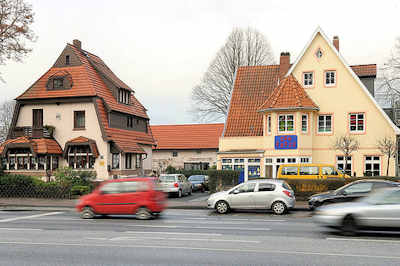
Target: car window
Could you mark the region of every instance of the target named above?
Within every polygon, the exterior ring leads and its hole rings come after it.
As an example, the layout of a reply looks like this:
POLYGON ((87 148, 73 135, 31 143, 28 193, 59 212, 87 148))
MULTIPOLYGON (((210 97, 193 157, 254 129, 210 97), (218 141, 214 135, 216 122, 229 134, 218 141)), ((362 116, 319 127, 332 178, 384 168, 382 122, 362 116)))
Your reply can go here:
POLYGON ((325 166, 321 168, 322 175, 338 175, 338 174, 334 168, 333 167, 325 166))
POLYGON ((162 176, 162 174, 159 178, 160 181, 163 182, 175 182, 176 178, 175 180, 175 176, 162 176))
POLYGON ((266 183, 259 183, 258 191, 260 192, 267 191, 274 191, 276 186, 274 184, 266 183))
POLYGON ((255 187, 256 183, 248 183, 244 184, 238 187, 236 190, 239 190, 239 193, 241 193, 254 192, 255 187))
POLYGON ((395 185, 391 183, 381 182, 375 182, 373 185, 373 189, 378 189, 390 187, 394 187, 395 185))
POLYGON ((319 173, 318 166, 304 166, 300 167, 300 175, 318 175, 319 173))
POLYGON ((203 181, 205 180, 205 176, 199 175, 195 175, 191 176, 187 179, 190 181, 203 181))
POLYGON ((148 185, 146 182, 138 181, 130 181, 128 182, 121 182, 122 187, 121 188, 122 192, 126 193, 131 192, 137 192, 144 191, 148 190, 148 185))
POLYGON ((344 189, 344 190, 347 194, 360 193, 367 193, 371 191, 372 187, 372 183, 368 182, 362 182, 364 183, 359 183, 352 185, 351 185, 344 189))
POLYGON ((282 187, 288 190, 293 190, 289 184, 285 181, 285 182, 282 183, 282 187))
POLYGON ((282 170, 282 175, 297 175, 298 173, 298 167, 294 166, 290 166, 286 167, 283 167, 282 170))
POLYGON ((118 182, 112 182, 114 183, 109 183, 104 185, 101 189, 101 192, 104 194, 112 194, 119 193, 121 192, 120 183, 118 182))

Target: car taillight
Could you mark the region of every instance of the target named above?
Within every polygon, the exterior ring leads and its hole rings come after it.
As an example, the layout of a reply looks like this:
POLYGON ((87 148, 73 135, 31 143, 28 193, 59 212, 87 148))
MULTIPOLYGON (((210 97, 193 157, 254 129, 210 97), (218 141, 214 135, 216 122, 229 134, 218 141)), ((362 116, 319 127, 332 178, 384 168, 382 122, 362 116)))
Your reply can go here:
POLYGON ((284 190, 283 189, 283 193, 287 195, 288 197, 292 197, 292 193, 290 191, 284 190))
POLYGON ((175 188, 176 187, 179 187, 179 184, 178 183, 174 183, 175 188))

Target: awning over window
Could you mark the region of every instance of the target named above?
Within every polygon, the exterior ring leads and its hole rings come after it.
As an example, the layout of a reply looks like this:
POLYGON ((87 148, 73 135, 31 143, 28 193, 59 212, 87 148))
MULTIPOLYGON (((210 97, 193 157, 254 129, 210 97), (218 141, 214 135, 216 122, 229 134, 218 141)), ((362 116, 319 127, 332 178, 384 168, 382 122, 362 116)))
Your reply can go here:
POLYGON ((0 152, 2 156, 6 155, 8 150, 14 148, 29 148, 33 154, 62 154, 63 152, 60 146, 56 140, 47 138, 31 139, 24 136, 13 139, 7 140, 0 145, 0 152))
POLYGON ((142 154, 146 154, 142 147, 140 147, 137 143, 133 142, 127 142, 119 140, 114 140, 113 143, 116 149, 123 153, 131 153, 142 154))
POLYGON ((99 154, 96 143, 94 140, 81 136, 76 138, 75 138, 66 142, 64 150, 64 157, 67 157, 68 151, 69 148, 73 146, 89 146, 91 152, 96 159, 99 155, 99 154))

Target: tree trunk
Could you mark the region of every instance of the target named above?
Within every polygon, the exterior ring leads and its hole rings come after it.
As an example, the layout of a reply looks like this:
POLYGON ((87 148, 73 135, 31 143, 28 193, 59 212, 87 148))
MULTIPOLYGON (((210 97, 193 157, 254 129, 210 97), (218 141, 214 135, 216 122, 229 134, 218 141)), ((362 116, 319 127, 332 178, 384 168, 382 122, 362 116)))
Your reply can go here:
POLYGON ((387 171, 386 176, 388 176, 389 168, 390 160, 390 156, 388 156, 387 167, 387 171))
MULTIPOLYGON (((344 174, 346 174, 347 168, 347 156, 345 156, 345 163, 344 168, 343 171, 344 169, 344 174)), ((351 174, 350 175, 351 177, 351 174)))

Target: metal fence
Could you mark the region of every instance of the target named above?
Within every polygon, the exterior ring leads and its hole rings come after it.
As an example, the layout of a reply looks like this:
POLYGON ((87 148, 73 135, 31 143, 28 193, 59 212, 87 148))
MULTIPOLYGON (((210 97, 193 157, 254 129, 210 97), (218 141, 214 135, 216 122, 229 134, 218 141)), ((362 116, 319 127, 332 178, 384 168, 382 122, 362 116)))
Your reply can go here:
POLYGON ((73 198, 70 187, 66 187, 54 184, 50 184, 43 186, 31 185, 23 185, 25 186, 17 185, 6 185, 2 184, 4 185, 0 185, 0 198, 40 198, 63 199, 69 199, 73 198))

